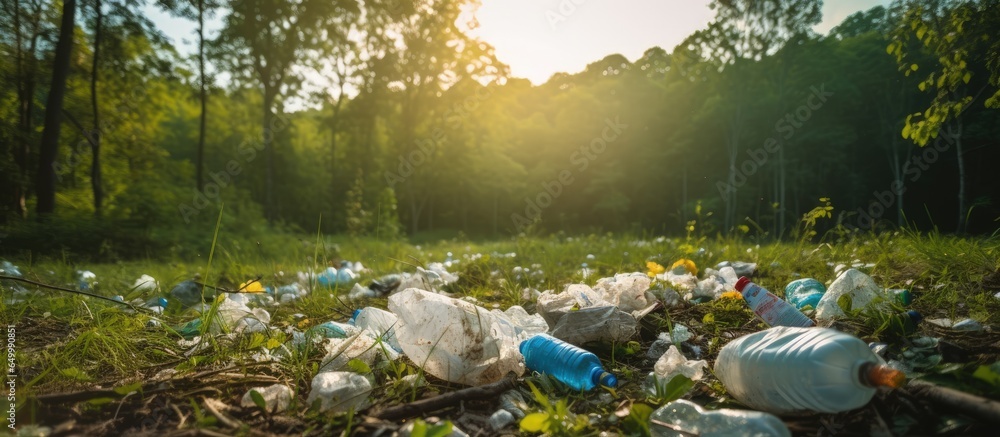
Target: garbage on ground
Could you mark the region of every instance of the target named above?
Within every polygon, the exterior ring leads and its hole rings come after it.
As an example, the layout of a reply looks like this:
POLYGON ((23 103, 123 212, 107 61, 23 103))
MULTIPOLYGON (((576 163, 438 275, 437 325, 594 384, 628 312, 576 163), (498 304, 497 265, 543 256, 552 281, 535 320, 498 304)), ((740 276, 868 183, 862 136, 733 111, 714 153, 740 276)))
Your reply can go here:
POLYGON ((327 352, 321 364, 320 371, 325 372, 350 370, 350 361, 357 359, 369 366, 374 365, 380 358, 391 362, 399 357, 398 353, 390 347, 379 345, 376 339, 364 332, 360 332, 348 338, 326 338, 324 346, 327 352))
POLYGON ((255 391, 259 393, 265 404, 264 408, 267 412, 274 413, 281 412, 287 410, 291 402, 293 395, 292 389, 283 384, 276 384, 266 387, 256 387, 248 390, 241 400, 241 407, 251 408, 258 407, 252 396, 251 392, 255 391))
POLYGON ((908 305, 912 303, 913 297, 911 292, 907 289, 885 289, 887 294, 894 297, 897 302, 903 305, 908 305))
POLYGON ((443 283, 443 285, 451 284, 458 281, 458 276, 454 274, 447 271, 446 267, 442 263, 438 262, 434 262, 429 264, 426 270, 437 274, 440 279, 443 283))
POLYGON ((513 326, 515 333, 519 339, 523 340, 537 334, 543 334, 549 331, 549 325, 541 315, 537 314, 528 314, 524 308, 515 304, 502 312, 498 309, 493 309, 491 312, 498 316, 501 321, 509 321, 513 326))
POLYGON ((501 408, 511 413, 518 420, 522 419, 526 414, 524 410, 525 400, 521 393, 516 390, 510 390, 501 394, 499 404, 501 408))
POLYGON ((368 331, 373 337, 382 339, 391 347, 398 352, 403 352, 395 334, 395 325, 399 322, 396 315, 387 311, 377 308, 371 307, 367 307, 354 314, 354 325, 361 329, 368 331))
POLYGON ((623 311, 628 312, 637 311, 646 308, 655 301, 655 297, 649 292, 651 280, 647 275, 635 271, 635 273, 617 274, 613 277, 599 279, 592 289, 599 294, 601 300, 617 307, 623 311))
POLYGON ((404 352, 414 363, 420 363, 427 373, 451 382, 476 386, 498 381, 511 371, 521 376, 524 370, 521 355, 518 351, 516 334, 510 323, 501 322, 496 315, 471 303, 422 290, 410 288, 389 297, 388 309, 398 317, 395 334, 404 352))
POLYGON ((310 392, 306 402, 311 406, 318 402, 318 411, 323 412, 345 412, 352 409, 356 411, 368 407, 370 403, 368 397, 372 390, 372 386, 369 380, 363 376, 356 373, 336 371, 338 372, 320 372, 313 378, 310 392))
MULTIPOLYGON (((192 307, 200 303, 203 303, 203 298, 202 293, 203 287, 192 280, 185 280, 175 286, 171 289, 170 294, 173 298, 178 300, 184 308, 192 307)), ((204 290, 205 297, 214 297, 209 294, 209 290, 204 290)))
POLYGON ((901 386, 905 380, 905 374, 881 364, 881 360, 861 339, 829 328, 773 327, 772 328, 735 339, 722 348, 715 363, 714 372, 726 389, 735 399, 752 408, 777 414, 810 411, 825 413, 835 413, 859 408, 870 401, 879 386, 895 388, 901 386))
POLYGON ((158 286, 157 281, 152 277, 146 274, 144 274, 137 279, 133 285, 132 289, 136 291, 145 292, 151 292, 155 291, 158 286))
POLYGON ((17 266, 8 261, 4 260, 5 261, 0 262, 0 274, 7 276, 18 277, 22 277, 22 274, 17 266))
POLYGON ((581 268, 579 272, 582 278, 583 279, 587 279, 592 273, 591 268, 590 270, 587 263, 581 263, 581 268))
POLYGON ((887 294, 886 290, 879 287, 872 278, 856 269, 852 268, 847 270, 832 283, 818 303, 816 314, 816 319, 825 320, 846 315, 838 302, 842 296, 850 296, 851 309, 857 309, 869 307, 874 301, 879 301, 878 308, 883 309, 889 309, 886 304, 888 299, 895 299, 895 296, 887 294))
POLYGON ((156 314, 162 314, 167 306, 167 300, 162 297, 155 297, 146 301, 143 306, 151 311, 156 314))
POLYGON ((277 301, 283 304, 287 304, 308 294, 307 289, 300 284, 295 282, 290 284, 279 286, 273 293, 277 301))
POLYGON ((724 261, 717 264, 715 268, 721 271, 724 268, 729 267, 733 268, 736 275, 750 277, 757 269, 757 264, 753 263, 737 261, 736 262, 724 261))
POLYGON ((576 390, 588 391, 599 385, 613 388, 617 387, 617 378, 612 374, 604 370, 598 357, 590 352, 545 334, 539 334, 520 343, 520 351, 523 356, 528 369, 551 376, 576 390))
POLYGON ((631 314, 624 312, 613 306, 602 306, 569 311, 562 315, 551 331, 552 336, 575 345, 583 345, 591 342, 607 344, 614 342, 626 342, 638 333, 638 322, 631 314))
POLYGON ((745 277, 741 277, 736 285, 736 289, 741 292, 743 297, 757 316, 769 326, 786 326, 805 327, 814 326, 814 322, 791 305, 745 277))
POLYGON ((826 288, 824 284, 812 278, 802 278, 790 282, 785 288, 785 296, 786 300, 800 310, 810 307, 815 309, 826 290, 826 288))
POLYGON ((851 269, 862 269, 869 270, 875 267, 875 263, 864 263, 859 260, 855 259, 849 264, 841 263, 835 264, 832 262, 828 262, 827 265, 834 268, 834 274, 838 276, 850 268, 851 269))
POLYGON ((490 427, 494 432, 499 431, 514 423, 517 420, 512 413, 504 409, 499 409, 492 414, 489 418, 490 427))
POLYGON ((85 270, 77 270, 75 276, 77 283, 78 288, 83 291, 91 290, 94 286, 98 284, 96 276, 93 272, 85 270))
POLYGON ((681 399, 670 402, 652 413, 650 430, 653 437, 672 437, 737 435, 759 437, 791 437, 790 431, 781 419, 771 414, 755 411, 728 409, 706 410, 691 401, 681 399))
POLYGON ((926 319, 926 322, 933 325, 945 328, 949 328, 961 331, 982 331, 984 328, 982 324, 972 319, 968 318, 956 322, 949 318, 935 318, 931 319, 926 319))
POLYGON ((668 340, 675 344, 679 344, 692 338, 693 336, 688 328, 684 325, 677 323, 672 326, 669 333, 663 333, 659 334, 658 338, 668 340))
POLYGON ((697 381, 702 379, 704 374, 704 368, 708 366, 707 360, 687 360, 685 356, 678 350, 676 346, 671 346, 657 361, 654 366, 654 370, 648 374, 644 386, 645 390, 650 394, 655 395, 677 375, 682 375, 693 381, 697 381))

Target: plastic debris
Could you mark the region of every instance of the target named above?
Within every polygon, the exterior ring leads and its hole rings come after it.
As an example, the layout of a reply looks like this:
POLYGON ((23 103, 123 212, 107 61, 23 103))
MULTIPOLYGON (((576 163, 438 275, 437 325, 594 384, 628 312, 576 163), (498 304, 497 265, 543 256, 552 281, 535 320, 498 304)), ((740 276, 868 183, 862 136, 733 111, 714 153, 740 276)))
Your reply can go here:
POLYGON ((336 268, 331 266, 329 267, 323 272, 315 276, 319 285, 324 287, 331 288, 335 287, 338 283, 338 272, 336 268))
POLYGON ((613 277, 599 279, 593 288, 600 296, 601 300, 615 306, 624 311, 628 312, 640 310, 645 308, 655 301, 655 297, 649 291, 651 280, 647 274, 636 272, 635 273, 617 274, 613 277))
POLYGON ((741 277, 736 287, 756 315, 769 326, 786 326, 805 327, 814 326, 814 322, 796 309, 796 308, 745 277, 741 277))
POLYGON ((879 386, 898 387, 904 383, 905 375, 884 365, 866 343, 851 335, 827 328, 775 327, 738 338, 725 345, 720 351, 714 367, 715 374, 735 399, 752 408, 777 414, 807 411, 835 413, 859 408, 870 401, 879 386))
POLYGON ((361 329, 368 331, 374 338, 380 338, 399 353, 403 351, 396 337, 394 329, 398 322, 397 315, 378 308, 370 307, 366 307, 354 315, 354 325, 361 329))
POLYGON ((458 276, 452 273, 448 272, 444 264, 439 262, 429 263, 427 270, 431 272, 436 273, 444 285, 451 284, 458 281, 458 276))
POLYGON ((272 413, 281 412, 287 410, 291 402, 293 395, 292 389, 285 385, 281 384, 276 384, 266 387, 258 387, 248 390, 241 400, 241 407, 252 408, 257 407, 250 392, 255 391, 260 394, 264 401, 265 405, 265 410, 272 413))
POLYGON ((582 345, 592 342, 608 344, 615 342, 626 342, 636 334, 638 329, 638 322, 631 314, 624 312, 613 306, 603 306, 570 311, 562 315, 551 331, 552 336, 575 345, 582 345))
POLYGON ((598 357, 590 352, 545 334, 540 334, 522 342, 519 347, 521 353, 524 357, 526 366, 531 370, 552 376, 556 379, 574 389, 588 391, 600 385, 613 388, 617 386, 617 378, 612 374, 605 371, 598 357))
POLYGON ((729 409, 705 410, 693 402, 681 399, 670 402, 652 413, 650 431, 654 437, 720 436, 733 435, 760 437, 791 437, 790 431, 781 419, 771 414, 755 411, 729 409))
MULTIPOLYGON (((187 308, 203 302, 202 291, 203 287, 199 285, 194 281, 190 280, 185 280, 173 287, 170 292, 171 296, 179 301, 183 307, 187 308)), ((205 294, 205 297, 213 297, 209 295, 209 290, 204 290, 205 294)))
POLYGON ((0 274, 7 276, 17 277, 21 277, 23 276, 18 267, 8 261, 4 260, 5 261, 0 262, 0 274))
POLYGON ((525 413, 523 408, 525 405, 525 401, 522 395, 517 390, 510 390, 500 395, 500 407, 509 412, 516 418, 519 420, 525 416, 525 413))
POLYGON ((355 281, 357 275, 352 269, 352 263, 348 261, 341 261, 341 268, 337 271, 336 276, 336 281, 338 285, 345 285, 355 281))
POLYGON ((513 326, 515 333, 520 340, 526 339, 533 335, 546 333, 549 329, 549 325, 541 315, 537 314, 530 315, 523 307, 515 305, 502 312, 497 309, 490 311, 502 321, 507 321, 513 326))
POLYGON ((704 368, 708 366, 707 360, 687 360, 685 356, 678 350, 676 346, 671 345, 668 349, 657 361, 654 366, 654 370, 648 374, 644 384, 644 389, 650 394, 655 395, 663 390, 663 387, 669 383, 675 376, 682 375, 693 381, 697 381, 702 379, 704 374, 704 368))
POLYGON ((391 275, 386 275, 378 279, 371 282, 367 288, 378 295, 386 295, 397 289, 400 285, 402 280, 402 276, 398 274, 389 274, 391 275))
POLYGON ((517 420, 512 413, 504 409, 499 409, 490 416, 489 420, 490 428, 494 431, 499 431, 514 423, 517 420))
POLYGON ((371 288, 362 286, 360 283, 355 283, 347 295, 350 300, 355 300, 365 298, 374 298, 379 296, 380 294, 371 288))
POLYGON ((395 333, 404 352, 414 363, 421 363, 427 373, 451 382, 469 385, 481 385, 498 381, 511 371, 521 376, 524 371, 521 355, 518 350, 516 334, 511 326, 498 320, 496 316, 484 309, 468 302, 417 289, 410 288, 389 297, 389 310, 399 318, 395 333))
POLYGON ((359 333, 347 338, 329 338, 325 340, 325 348, 327 353, 321 364, 320 372, 326 372, 348 370, 350 361, 357 359, 372 367, 380 358, 392 361, 398 358, 398 354, 391 347, 381 347, 374 338, 364 333, 359 333))
POLYGON ((852 268, 847 270, 834 281, 820 300, 817 307, 816 318, 822 320, 840 317, 845 315, 838 302, 842 296, 850 296, 851 308, 855 309, 868 307, 873 301, 886 296, 885 291, 876 284, 872 278, 856 269, 852 268))
POLYGON ((949 318, 935 318, 931 319, 926 319, 926 322, 940 327, 963 331, 982 331, 984 328, 982 324, 972 319, 968 318, 956 322, 949 318))
POLYGON ((85 270, 77 270, 76 273, 76 277, 77 285, 80 290, 85 291, 91 290, 94 286, 98 284, 96 276, 93 272, 85 270))
POLYGON ((825 285, 812 278, 802 278, 790 282, 785 288, 785 294, 786 300, 800 310, 807 307, 816 308, 823 295, 827 291, 825 285))
POLYGON ((664 339, 670 341, 675 344, 679 344, 692 338, 694 336, 685 325, 679 324, 674 324, 669 334, 667 333, 661 333, 659 336, 660 339, 664 339))
POLYGON ((318 411, 323 412, 345 412, 351 409, 358 410, 365 408, 370 405, 368 397, 372 390, 372 386, 369 380, 361 375, 349 372, 320 372, 313 378, 310 392, 306 402, 311 406, 318 402, 318 411))
POLYGON ((132 289, 137 291, 144 292, 151 292, 155 291, 158 286, 158 282, 152 277, 146 274, 145 273, 134 282, 132 289))
POLYGON ((738 261, 737 262, 723 261, 716 265, 716 269, 721 271, 723 268, 730 267, 734 269, 734 275, 750 277, 757 269, 757 263, 742 262, 738 261))

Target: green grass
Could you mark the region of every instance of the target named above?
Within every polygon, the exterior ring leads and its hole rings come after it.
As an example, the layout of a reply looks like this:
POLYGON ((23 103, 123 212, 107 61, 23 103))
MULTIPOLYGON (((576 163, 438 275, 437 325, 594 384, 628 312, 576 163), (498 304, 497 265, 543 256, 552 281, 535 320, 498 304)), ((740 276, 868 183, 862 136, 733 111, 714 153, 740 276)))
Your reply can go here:
MULTIPOLYGON (((534 313, 534 302, 521 291, 526 288, 559 290, 573 281, 592 284, 599 278, 623 272, 644 271, 647 260, 667 265, 682 257, 692 259, 701 270, 724 260, 758 262, 757 283, 780 295, 787 281, 808 276, 827 283, 835 277, 830 263, 872 263, 871 276, 883 287, 912 289, 916 298, 911 306, 926 317, 973 318, 987 325, 1000 325, 1000 299, 989 277, 1000 270, 1000 238, 968 238, 904 231, 862 236, 827 234, 822 243, 756 243, 755 238, 659 238, 654 236, 614 235, 523 237, 493 242, 473 242, 455 239, 415 244, 338 237, 288 236, 264 243, 227 239, 222 231, 209 267, 209 254, 175 262, 135 261, 110 264, 85 264, 62 258, 11 259, 28 278, 45 283, 72 287, 76 269, 92 270, 99 279, 94 291, 103 295, 129 295, 134 280, 146 273, 160 282, 157 294, 166 295, 174 284, 201 274, 202 282, 235 289, 241 283, 260 275, 265 286, 294 282, 296 272, 318 270, 342 260, 360 260, 372 271, 361 279, 365 283, 384 274, 414 270, 414 266, 444 260, 449 251, 459 263, 451 270, 460 274, 460 281, 446 290, 461 296, 472 296, 488 309, 521 305, 534 313), (543 270, 544 277, 516 277, 511 271, 517 266, 543 270), (579 270, 585 261, 593 273, 585 280, 579 270)), ((50 426, 72 418, 86 425, 141 410, 138 401, 88 402, 84 408, 93 418, 28 401, 28 396, 126 386, 146 382, 163 369, 174 369, 182 376, 233 365, 247 374, 267 374, 289 384, 296 392, 293 432, 338 432, 361 425, 365 415, 321 415, 309 412, 304 400, 323 355, 322 351, 297 352, 276 366, 254 371, 254 354, 287 340, 285 333, 257 334, 230 339, 212 338, 207 349, 189 355, 177 343, 180 337, 165 327, 179 325, 196 317, 170 304, 160 327, 147 328, 149 314, 125 312, 122 306, 57 291, 40 289, 24 302, 10 305, 5 301, 12 293, 5 286, 0 323, 18 326, 18 345, 20 424, 38 421, 50 426)), ((543 396, 534 395, 522 384, 528 411, 552 417, 550 432, 610 431, 643 434, 644 407, 618 414, 623 402, 654 408, 667 400, 648 398, 640 386, 652 364, 643 358, 650 342, 671 323, 683 323, 695 332, 709 362, 732 335, 764 328, 741 301, 726 300, 657 312, 644 320, 640 348, 611 344, 597 350, 607 366, 625 383, 615 392, 574 393, 546 378, 528 377, 543 396)), ((344 322, 355 307, 372 306, 386 308, 385 298, 347 303, 346 289, 315 292, 293 304, 269 308, 272 326, 282 329, 294 326, 301 330, 329 320, 344 322)), ((405 360, 373 366, 375 409, 456 388, 433 378, 418 389, 399 382, 404 376, 422 374, 414 363, 405 360)), ((996 346, 969 343, 967 361, 935 369, 937 379, 976 393, 995 396, 998 389, 969 376, 980 366, 1000 360, 996 346)), ((214 418, 199 407, 204 392, 177 399, 186 392, 178 388, 169 402, 181 412, 192 414, 184 427, 219 427, 214 418)), ((882 321, 869 314, 846 320, 844 326, 868 341, 906 342, 879 328, 882 321)), ((732 402, 710 373, 687 394, 722 406, 732 402)), ((212 382, 211 396, 235 406, 250 384, 212 382)), ((232 414, 260 429, 277 429, 273 417, 248 409, 232 414)), ((487 416, 498 407, 481 403, 466 406, 487 416)), ((128 429, 128 423, 117 423, 115 433, 128 429)), ((922 334, 941 335, 924 326, 922 334)))

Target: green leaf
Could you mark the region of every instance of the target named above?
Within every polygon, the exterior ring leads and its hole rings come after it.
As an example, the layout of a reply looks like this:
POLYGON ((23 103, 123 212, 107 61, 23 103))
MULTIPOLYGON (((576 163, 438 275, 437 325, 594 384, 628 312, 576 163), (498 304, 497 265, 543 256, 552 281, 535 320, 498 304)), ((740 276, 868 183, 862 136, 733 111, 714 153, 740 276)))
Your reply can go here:
POLYGON ((963 78, 962 79, 965 84, 968 84, 970 82, 971 78, 971 72, 969 72, 967 71, 963 76, 963 78))
POLYGON ((928 30, 926 26, 921 26, 921 27, 917 29, 916 34, 918 38, 918 39, 923 40, 923 36, 926 34, 927 30, 928 30))
POLYGON ((995 386, 1000 386, 1000 369, 1000 363, 989 366, 983 365, 979 366, 972 376, 995 386))
POLYGON ((850 313, 852 306, 852 299, 850 295, 844 295, 837 299, 837 303, 838 305, 844 313, 850 313))
POLYGON ((919 67, 918 66, 917 64, 911 64, 910 66, 910 70, 915 71, 917 71, 919 67))
POLYGON ((131 384, 117 387, 113 389, 114 392, 124 396, 130 393, 135 392, 141 392, 142 384, 141 382, 138 382, 131 384))
POLYGON ((623 420, 623 427, 627 434, 632 435, 651 436, 650 426, 650 417, 654 410, 651 406, 642 403, 632 404, 628 417, 623 420))
POLYGON ((90 376, 83 371, 75 367, 71 367, 71 368, 60 370, 60 374, 65 377, 75 380, 80 381, 89 381, 91 380, 90 376))
POLYGON ((267 405, 265 400, 261 394, 256 390, 251 390, 249 393, 252 400, 257 407, 266 412, 267 410, 267 405))
POLYGON ((426 433, 426 437, 443 437, 447 436, 452 433, 453 429, 453 424, 449 421, 443 421, 445 422, 429 427, 426 433))
POLYGON ((657 397, 664 402, 669 402, 678 399, 690 390, 694 386, 694 382, 689 378, 683 375, 676 375, 665 385, 657 387, 657 397))
POLYGON ((703 318, 702 323, 705 324, 714 324, 715 322, 715 317, 713 313, 707 313, 703 318))
POLYGON ((347 364, 348 368, 353 372, 358 373, 363 375, 368 374, 372 372, 370 366, 364 362, 356 358, 351 360, 347 364))
POLYGON ((526 415, 520 422, 520 428, 522 431, 533 432, 542 432, 545 428, 545 423, 548 418, 548 414, 539 412, 526 415))

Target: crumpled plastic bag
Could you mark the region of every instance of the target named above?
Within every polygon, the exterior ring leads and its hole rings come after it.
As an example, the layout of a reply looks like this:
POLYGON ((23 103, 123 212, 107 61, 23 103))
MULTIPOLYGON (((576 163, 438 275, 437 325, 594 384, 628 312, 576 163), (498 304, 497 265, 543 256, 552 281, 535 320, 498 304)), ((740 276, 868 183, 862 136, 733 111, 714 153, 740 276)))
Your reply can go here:
POLYGON ((350 360, 358 359, 371 367, 381 356, 392 362, 400 356, 389 345, 381 345, 365 331, 348 338, 327 338, 324 345, 327 352, 321 364, 320 372, 326 372, 348 370, 350 360))
POLYGON ((519 341, 512 325, 501 321, 489 311, 466 301, 455 299, 420 289, 410 288, 389 297, 388 309, 399 317, 395 330, 397 339, 404 352, 411 360, 430 374, 451 382, 475 386, 482 385, 498 381, 512 371, 519 375, 524 373, 523 358, 518 349, 519 341))
POLYGON ((275 385, 264 387, 256 387, 248 390, 241 400, 241 407, 253 408, 257 407, 250 392, 255 391, 259 393, 264 400, 265 404, 265 409, 269 412, 273 413, 285 411, 289 407, 293 394, 292 389, 283 384, 273 384, 275 385))
POLYGON ((310 392, 306 402, 311 406, 318 400, 319 412, 345 412, 353 408, 356 411, 368 407, 370 403, 368 397, 372 390, 372 386, 369 380, 363 376, 356 373, 346 372, 320 372, 313 378, 310 392))
POLYGON ((522 341, 536 334, 548 333, 549 325, 541 315, 537 314, 528 314, 526 310, 521 306, 515 305, 502 312, 496 308, 490 312, 496 315, 500 320, 509 322, 512 326, 519 340, 522 341))
POLYGON ((815 314, 817 319, 823 320, 846 315, 837 302, 841 297, 847 295, 851 297, 851 309, 865 308, 878 298, 885 298, 884 290, 877 285, 872 278, 856 269, 851 268, 839 276, 831 285, 818 303, 815 314))
POLYGON ((637 272, 633 273, 617 274, 613 277, 599 279, 593 289, 601 294, 602 300, 627 312, 640 310, 649 306, 656 298, 649 292, 651 279, 647 274, 637 272))
POLYGON ((702 379, 704 375, 704 368, 707 367, 707 361, 703 360, 687 360, 685 356, 678 350, 676 346, 671 345, 667 351, 658 359, 654 366, 653 372, 650 373, 644 383, 644 389, 649 393, 655 395, 677 375, 682 375, 693 381, 697 381, 702 379))
POLYGON ((539 295, 537 302, 537 311, 545 320, 549 326, 553 326, 557 324, 562 316, 576 309, 593 307, 598 306, 610 306, 611 304, 605 302, 599 293, 588 286, 584 284, 570 284, 560 293, 554 293, 548 290, 539 295))
POLYGON ((609 344, 613 342, 626 342, 638 333, 638 322, 632 315, 612 306, 602 306, 582 309, 568 312, 562 315, 551 331, 551 335, 568 343, 580 346, 592 342, 609 344))

